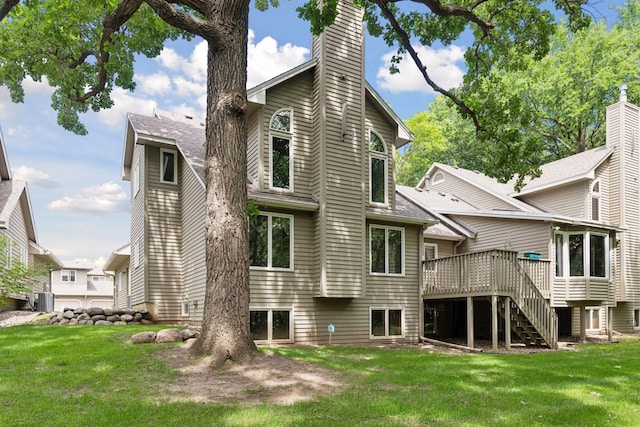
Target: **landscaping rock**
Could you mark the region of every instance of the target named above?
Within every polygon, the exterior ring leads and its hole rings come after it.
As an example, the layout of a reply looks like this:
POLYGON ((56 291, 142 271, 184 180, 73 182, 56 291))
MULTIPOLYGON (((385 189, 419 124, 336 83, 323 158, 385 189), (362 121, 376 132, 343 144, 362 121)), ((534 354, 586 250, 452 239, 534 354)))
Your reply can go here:
POLYGON ((156 338, 156 332, 147 331, 146 332, 142 332, 135 334, 131 337, 131 341, 133 344, 150 343, 154 343, 156 338))
POLYGON ((105 315, 93 315, 92 317, 91 315, 91 320, 95 321, 94 322, 98 321, 102 321, 107 319, 105 315))
POLYGON ((66 319, 71 319, 75 317, 75 314, 73 310, 68 310, 70 311, 66 311, 63 313, 63 317, 66 319))
POLYGON ((114 321, 113 324, 115 326, 127 326, 128 324, 127 322, 123 321, 114 321))
POLYGON ((174 328, 164 329, 157 332, 155 342, 158 343, 181 342, 183 341, 181 333, 178 329, 174 328))
POLYGON ((87 309, 87 314, 92 317, 96 315, 104 315, 105 313, 104 309, 99 307, 91 307, 87 309))
POLYGON ((111 315, 108 315, 106 318, 106 320, 113 322, 120 321, 121 319, 121 317, 119 315, 115 314, 111 315))
POLYGON ((115 314, 115 313, 114 309, 110 308, 105 308, 104 311, 105 316, 111 316, 115 314))
POLYGON ((129 322, 133 321, 134 317, 133 315, 127 314, 124 314, 120 315, 120 320, 124 321, 125 322, 129 322))
POLYGON ((188 328, 181 331, 181 334, 183 341, 186 341, 193 338, 197 338, 199 336, 199 332, 198 331, 193 329, 188 328))
POLYGON ((105 320, 99 320, 94 322, 94 325, 99 326, 112 326, 113 324, 112 322, 105 320))
POLYGON ((136 313, 132 316, 134 316, 133 321, 138 322, 142 319, 142 314, 138 313, 136 313))
POLYGON ((144 325, 152 325, 153 323, 152 321, 144 318, 142 318, 141 320, 140 318, 140 323, 144 325))
POLYGON ((75 318, 69 319, 69 321, 68 325, 77 325, 78 323, 78 319, 74 317, 75 318))
POLYGON ((69 323, 69 319, 65 318, 64 318, 60 320, 59 320, 58 324, 61 325, 68 325, 69 323))
POLYGON ((84 320, 89 320, 91 317, 86 313, 82 313, 78 315, 78 319, 79 321, 84 320))

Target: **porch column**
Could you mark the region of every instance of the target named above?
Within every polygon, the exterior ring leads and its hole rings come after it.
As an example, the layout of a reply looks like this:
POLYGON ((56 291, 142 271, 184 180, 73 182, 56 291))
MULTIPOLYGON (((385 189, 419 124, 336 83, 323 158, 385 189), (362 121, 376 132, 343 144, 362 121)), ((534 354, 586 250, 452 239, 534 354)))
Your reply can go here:
POLYGON ((609 342, 613 342, 612 318, 612 314, 613 308, 611 307, 607 307, 606 316, 606 321, 608 337, 609 342))
POLYGON ((504 297, 505 314, 504 318, 505 320, 504 330, 505 328, 505 346, 508 351, 511 347, 511 335, 510 312, 510 297, 504 297))
POLYGON ((497 295, 491 295, 491 318, 492 340, 492 350, 498 350, 498 320, 497 295))
POLYGON ((474 348, 474 324, 473 301, 473 297, 469 296, 467 298, 467 346, 473 348, 474 348))
POLYGON ((580 342, 586 342, 586 308, 585 306, 581 306, 579 307, 580 317, 580 323, 579 321, 580 329, 580 342))

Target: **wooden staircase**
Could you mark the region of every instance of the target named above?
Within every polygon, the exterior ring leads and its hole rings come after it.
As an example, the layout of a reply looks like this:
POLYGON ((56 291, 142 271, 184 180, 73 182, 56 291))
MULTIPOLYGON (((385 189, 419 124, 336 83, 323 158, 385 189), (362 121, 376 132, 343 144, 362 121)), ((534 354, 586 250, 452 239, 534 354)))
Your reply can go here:
POLYGON ((512 330, 527 347, 551 347, 546 341, 513 300, 509 299, 509 304, 506 308, 504 300, 500 299, 498 301, 498 310, 503 319, 507 319, 507 315, 512 330))

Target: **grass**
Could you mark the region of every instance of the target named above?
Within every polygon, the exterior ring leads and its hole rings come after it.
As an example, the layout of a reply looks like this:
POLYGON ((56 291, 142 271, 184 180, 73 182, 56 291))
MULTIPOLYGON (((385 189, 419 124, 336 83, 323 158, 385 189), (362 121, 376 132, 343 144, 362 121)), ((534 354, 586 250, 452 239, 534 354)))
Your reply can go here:
POLYGON ((289 406, 261 405, 212 405, 193 403, 167 403, 159 394, 160 384, 175 380, 178 374, 152 355, 172 345, 131 345, 128 340, 132 334, 149 328, 18 326, 0 330, 0 426, 163 426, 258 425, 289 426, 312 425, 485 426, 551 425, 556 426, 634 426, 640 424, 640 338, 627 339, 618 344, 581 346, 577 352, 544 352, 533 354, 484 354, 452 355, 416 350, 349 347, 285 348, 274 350, 284 355, 331 367, 348 386, 340 393, 289 406))

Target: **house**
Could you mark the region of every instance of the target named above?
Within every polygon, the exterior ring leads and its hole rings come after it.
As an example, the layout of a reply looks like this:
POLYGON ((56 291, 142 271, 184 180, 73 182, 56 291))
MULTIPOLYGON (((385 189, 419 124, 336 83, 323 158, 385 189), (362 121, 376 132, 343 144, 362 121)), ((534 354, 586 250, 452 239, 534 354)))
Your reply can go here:
POLYGON ((55 296, 54 303, 54 311, 62 311, 66 308, 74 309, 95 307, 108 308, 113 307, 113 282, 111 277, 103 272, 98 270, 93 267, 73 266, 62 266, 51 271, 51 288, 55 296))
POLYGON ((108 258, 103 267, 103 272, 110 277, 113 282, 113 305, 117 307, 130 309, 132 307, 131 298, 130 276, 131 246, 129 243, 114 251, 108 258))
POLYGON ((636 260, 640 245, 639 189, 640 163, 637 136, 640 132, 640 108, 627 102, 624 91, 619 101, 607 108, 606 145, 543 165, 540 177, 528 180, 522 190, 516 191, 512 183, 502 184, 478 172, 436 163, 431 166, 416 188, 397 187, 399 193, 441 221, 438 227, 447 232, 446 237, 433 232, 434 226, 425 230, 425 255, 424 288, 426 335, 466 335, 469 345, 478 336, 492 339, 495 347, 499 335, 508 342, 510 330, 517 330, 523 340, 539 340, 553 346, 559 334, 584 336, 588 333, 637 332, 640 328, 640 266, 636 260), (528 308, 523 306, 534 300, 539 304, 528 308), (528 292, 525 298, 517 293, 528 292))
MULTIPOLYGON (((261 212, 250 220, 250 320, 252 334, 257 342, 338 343, 417 341, 420 334, 423 229, 437 221, 394 191, 394 150, 412 140, 409 130, 364 79, 362 10, 343 0, 337 20, 322 35, 313 38, 311 60, 248 91, 248 195, 261 212)), ((149 310, 157 321, 195 323, 201 321, 205 292, 204 125, 193 118, 158 111, 151 117, 129 114, 127 118, 122 178, 131 181, 131 244, 129 266, 112 264, 109 269, 123 274, 123 285, 116 295, 116 305, 149 310)))
POLYGON ((12 178, 3 136, 0 129, 0 236, 6 236, 8 243, 5 263, 10 264, 14 260, 22 262, 28 267, 32 267, 42 271, 42 275, 35 279, 31 290, 25 294, 10 295, 7 304, 0 309, 12 309, 33 308, 35 301, 39 300, 40 294, 50 293, 49 269, 57 267, 61 264, 54 254, 40 246, 35 225, 27 183, 12 178))

